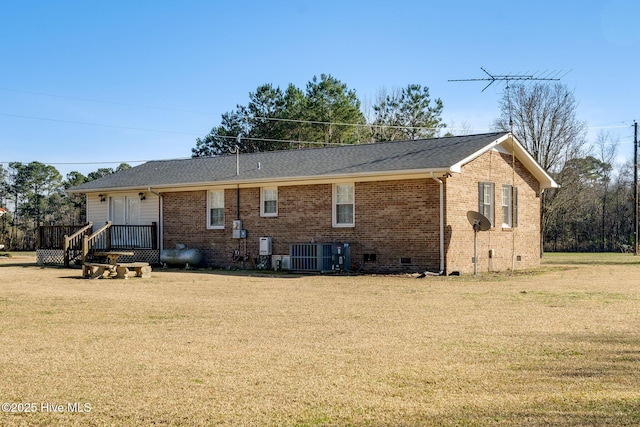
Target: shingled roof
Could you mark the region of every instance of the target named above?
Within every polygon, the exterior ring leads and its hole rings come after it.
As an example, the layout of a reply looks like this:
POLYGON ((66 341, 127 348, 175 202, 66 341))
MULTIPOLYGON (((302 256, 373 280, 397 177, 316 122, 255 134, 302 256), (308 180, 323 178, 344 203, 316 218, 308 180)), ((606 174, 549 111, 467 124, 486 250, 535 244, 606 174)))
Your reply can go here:
MULTIPOLYGON (((239 154, 240 174, 236 175, 236 155, 153 161, 74 187, 67 191, 77 193, 145 188, 165 188, 204 185, 305 180, 309 179, 351 177, 384 174, 419 172, 458 172, 461 165, 508 138, 509 134, 501 132, 474 135, 446 137, 396 142, 388 142, 309 149, 290 150, 239 154)), ((555 184, 540 167, 539 171, 555 184)))

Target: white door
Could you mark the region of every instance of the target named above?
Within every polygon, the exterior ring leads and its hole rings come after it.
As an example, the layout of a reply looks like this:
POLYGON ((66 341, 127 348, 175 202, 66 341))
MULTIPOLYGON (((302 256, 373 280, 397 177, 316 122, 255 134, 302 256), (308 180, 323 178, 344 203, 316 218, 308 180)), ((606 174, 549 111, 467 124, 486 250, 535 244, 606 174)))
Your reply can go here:
MULTIPOLYGON (((110 198, 110 219, 113 225, 140 225, 140 199, 136 196, 131 197, 123 196, 115 196, 110 198)), ((135 230, 128 229, 125 227, 117 227, 112 229, 111 238, 111 244, 115 246, 137 247, 138 243, 139 237, 135 230)))
POLYGON ((140 201, 138 197, 115 196, 110 198, 111 203, 110 206, 110 219, 113 225, 140 225, 140 201))
POLYGON ((140 225, 140 199, 137 197, 127 197, 127 207, 126 224, 131 225, 140 225))
POLYGON ((115 197, 110 197, 110 213, 109 217, 112 224, 117 225, 122 225, 126 224, 126 197, 122 196, 115 197))

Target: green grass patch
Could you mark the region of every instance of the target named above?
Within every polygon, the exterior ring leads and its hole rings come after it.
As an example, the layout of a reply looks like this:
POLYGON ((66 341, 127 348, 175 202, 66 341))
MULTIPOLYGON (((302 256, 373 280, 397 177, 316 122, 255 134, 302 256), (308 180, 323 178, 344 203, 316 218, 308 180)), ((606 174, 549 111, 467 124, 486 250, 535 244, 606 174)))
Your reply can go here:
POLYGON ((564 265, 619 265, 636 264, 640 265, 640 257, 629 253, 594 253, 560 252, 549 252, 544 254, 541 263, 543 266, 564 265))

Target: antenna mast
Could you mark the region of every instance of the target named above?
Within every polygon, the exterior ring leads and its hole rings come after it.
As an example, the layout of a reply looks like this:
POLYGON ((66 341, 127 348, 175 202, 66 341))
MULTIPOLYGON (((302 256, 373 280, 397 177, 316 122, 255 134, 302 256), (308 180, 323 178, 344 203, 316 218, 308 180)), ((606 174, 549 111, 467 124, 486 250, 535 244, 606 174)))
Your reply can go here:
POLYGON ((633 251, 634 255, 638 255, 639 232, 638 221, 639 212, 638 201, 638 134, 638 123, 634 120, 634 164, 634 216, 633 223, 634 244, 633 251))
MULTIPOLYGON (((488 77, 468 79, 450 79, 449 82, 461 82, 484 81, 489 81, 481 92, 483 92, 490 86, 497 81, 502 81, 506 82, 507 98, 509 117, 509 131, 513 136, 513 130, 512 107, 510 97, 510 82, 515 81, 558 81, 569 72, 559 75, 562 72, 556 71, 545 71, 541 73, 533 74, 517 74, 495 75, 491 74, 484 67, 479 67, 488 77)), ((512 221, 514 217, 514 201, 516 196, 515 189, 515 151, 513 147, 513 138, 512 141, 512 194, 511 192, 512 221)), ((512 235, 512 271, 515 271, 515 231, 512 235)), ((542 255, 543 242, 541 233, 541 242, 540 250, 542 255)), ((542 225, 540 230, 542 233, 542 225)))
POLYGON ((489 77, 470 79, 451 79, 447 81, 452 82, 477 81, 488 81, 489 83, 480 91, 483 92, 496 81, 506 81, 508 86, 508 81, 558 81, 568 73, 566 73, 558 78, 559 71, 549 72, 546 71, 537 75, 519 74, 493 75, 484 68, 480 66, 481 70, 489 77))
POLYGON ((480 91, 483 92, 496 81, 506 81, 507 98, 509 113, 509 121, 510 131, 513 131, 513 126, 511 106, 510 95, 510 90, 509 82, 514 81, 558 81, 568 73, 566 73, 559 77, 560 72, 556 71, 551 72, 547 71, 541 73, 529 75, 530 74, 517 74, 495 75, 491 74, 484 68, 480 66, 481 70, 488 76, 483 78, 463 79, 450 79, 449 82, 461 82, 484 81, 488 81, 488 84, 480 91))

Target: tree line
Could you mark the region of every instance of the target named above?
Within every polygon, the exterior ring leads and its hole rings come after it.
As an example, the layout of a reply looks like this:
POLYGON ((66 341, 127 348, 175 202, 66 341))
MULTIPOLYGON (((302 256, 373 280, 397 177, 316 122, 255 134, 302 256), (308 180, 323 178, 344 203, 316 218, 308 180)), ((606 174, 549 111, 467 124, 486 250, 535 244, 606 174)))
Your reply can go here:
POLYGON ((284 90, 267 83, 250 93, 248 105, 237 105, 236 109, 222 114, 220 125, 215 127, 203 138, 198 138, 192 152, 193 157, 221 155, 234 151, 237 147, 243 152, 267 151, 315 146, 329 144, 354 144, 381 141, 392 141, 434 137, 446 126, 441 119, 443 104, 440 99, 432 100, 428 88, 415 83, 388 93, 381 91, 369 111, 363 112, 362 104, 355 92, 333 76, 323 74, 308 82, 304 90, 291 84, 284 90))
POLYGON ((631 162, 616 164, 616 143, 609 134, 601 132, 593 143, 587 144, 587 124, 576 117, 577 101, 573 93, 563 84, 535 84, 531 85, 516 85, 506 92, 500 102, 501 115, 494 123, 495 129, 510 130, 542 167, 550 173, 560 187, 546 190, 541 194, 541 249, 549 251, 631 251, 634 240, 633 217, 633 166, 631 162))
POLYGON ((38 225, 77 225, 86 223, 86 200, 83 195, 66 193, 65 189, 129 168, 128 164, 122 163, 115 170, 111 168, 100 168, 86 176, 76 171, 70 172, 65 179, 55 167, 35 161, 26 164, 21 162, 10 162, 6 167, 0 164, 0 206, 8 211, 0 217, 0 242, 8 250, 35 250, 38 225))
MULTIPOLYGON (((616 164, 616 143, 610 135, 601 133, 595 143, 587 143, 587 124, 577 118, 577 99, 564 84, 512 84, 499 102, 500 115, 493 123, 494 130, 511 131, 545 170, 560 184, 559 188, 545 190, 541 195, 541 247, 548 251, 610 251, 629 250, 633 242, 633 164, 616 164)), ((303 90, 291 84, 284 90, 271 84, 264 84, 249 94, 248 102, 222 114, 220 123, 202 138, 197 138, 191 153, 193 157, 224 155, 234 151, 249 152, 317 147, 329 144, 351 144, 418 139, 470 133, 448 128, 442 120, 443 102, 439 99, 432 99, 428 87, 415 84, 389 91, 381 89, 370 107, 365 108, 354 90, 333 76, 324 74, 309 81, 303 90)), ((27 164, 15 162, 0 167, 0 206, 10 210, 0 220, 0 243, 13 250, 27 250, 35 248, 37 225, 78 225, 86 222, 85 197, 65 193, 65 189, 131 167, 123 163, 117 169, 103 168, 84 176, 78 172, 70 172, 64 180, 53 166, 35 162, 27 164)))

